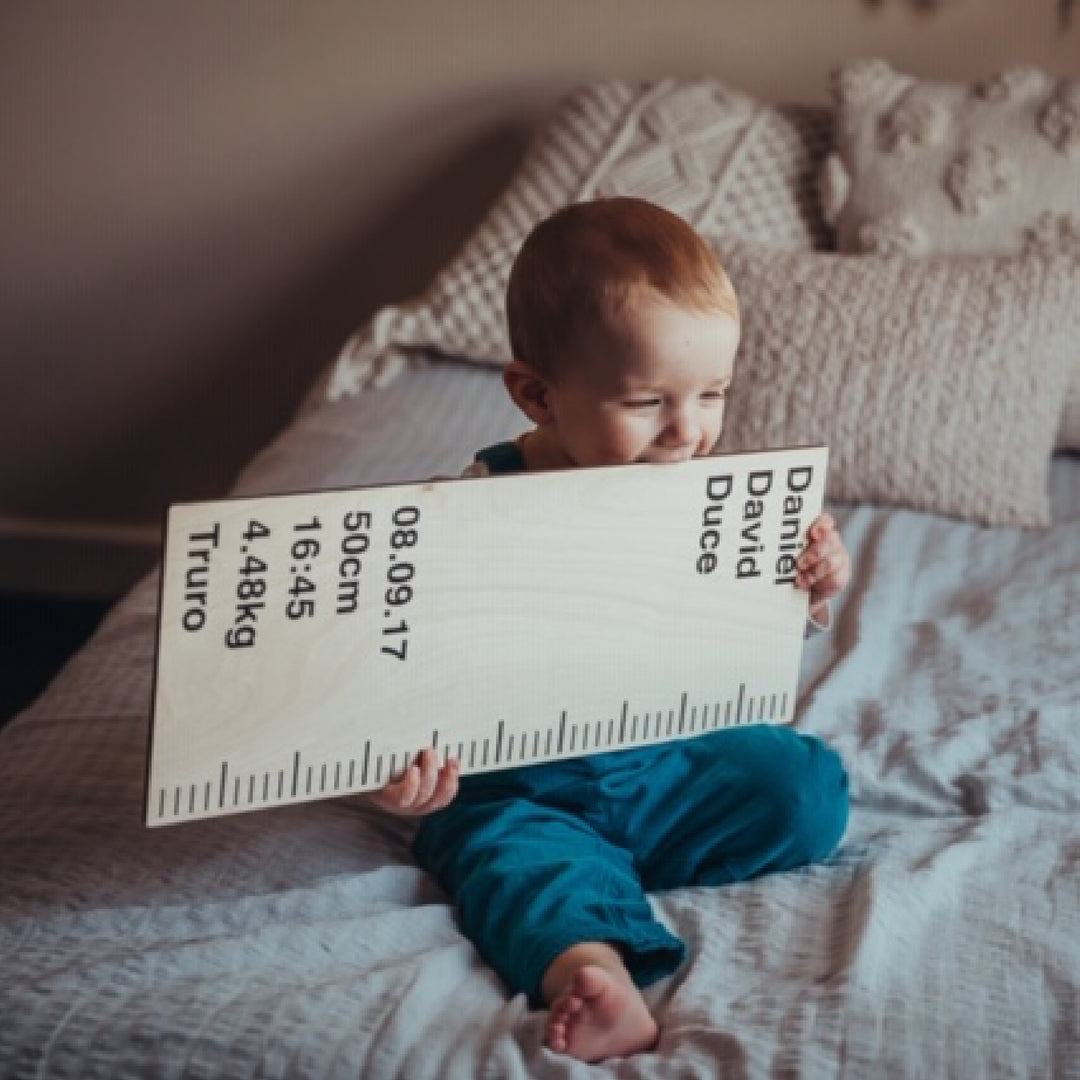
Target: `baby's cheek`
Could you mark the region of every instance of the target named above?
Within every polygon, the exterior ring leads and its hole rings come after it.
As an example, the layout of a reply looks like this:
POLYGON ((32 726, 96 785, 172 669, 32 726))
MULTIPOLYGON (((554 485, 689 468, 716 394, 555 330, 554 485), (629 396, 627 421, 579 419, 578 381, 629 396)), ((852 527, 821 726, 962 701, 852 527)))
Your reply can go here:
POLYGON ((717 410, 715 414, 706 425, 706 430, 710 443, 711 450, 719 441, 722 432, 724 416, 724 407, 722 404, 717 410))
POLYGON ((653 423, 644 419, 629 419, 621 425, 616 435, 615 443, 620 461, 633 461, 656 442, 660 435, 660 429, 653 423))

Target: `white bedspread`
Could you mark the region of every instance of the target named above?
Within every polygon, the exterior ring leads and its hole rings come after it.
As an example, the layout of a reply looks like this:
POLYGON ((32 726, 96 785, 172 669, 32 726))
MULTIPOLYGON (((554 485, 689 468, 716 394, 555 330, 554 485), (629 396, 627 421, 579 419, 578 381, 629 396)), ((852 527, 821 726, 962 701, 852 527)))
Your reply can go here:
MULTIPOLYGON (((656 1052, 591 1068, 542 1048, 543 1017, 506 993, 461 933, 443 894, 408 858, 408 826, 343 799, 154 830, 140 824, 157 595, 153 576, 135 589, 37 703, 0 734, 0 1078, 259 1077, 467 1080, 536 1077, 1080 1077, 1080 459, 1060 457, 1053 466, 1054 526, 1046 531, 987 529, 911 512, 839 508, 855 571, 831 631, 807 644, 800 725, 829 739, 845 758, 853 783, 852 822, 838 855, 823 865, 727 888, 679 890, 655 897, 659 912, 692 945, 692 961, 649 993, 664 1030, 656 1052)), ((240 485, 247 492, 406 479, 459 471, 473 448, 521 429, 493 373, 442 362, 410 373, 382 391, 310 410, 250 468, 240 485)))

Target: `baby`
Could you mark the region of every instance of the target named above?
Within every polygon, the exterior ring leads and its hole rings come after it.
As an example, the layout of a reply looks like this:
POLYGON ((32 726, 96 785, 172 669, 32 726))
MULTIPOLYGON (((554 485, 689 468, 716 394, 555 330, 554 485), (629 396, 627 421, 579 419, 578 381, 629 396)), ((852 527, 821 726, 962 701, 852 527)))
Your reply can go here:
MULTIPOLYGON (((413 846, 419 860, 454 898, 465 931, 512 990, 526 992, 533 1007, 549 1006, 544 1042, 551 1048, 590 1062, 654 1047, 660 1031, 639 989, 677 970, 686 947, 654 917, 645 893, 680 886, 729 883, 819 860, 834 850, 847 824, 847 778, 837 754, 816 738, 775 725, 750 725, 654 746, 461 777, 455 760, 441 766, 430 749, 399 778, 370 798, 397 814, 424 815, 413 846)), ((556 212, 529 234, 512 268, 506 299, 513 358, 503 376, 509 395, 535 426, 516 440, 481 450, 466 475, 644 462, 676 462, 708 454, 717 442, 740 334, 738 302, 714 251, 679 217, 641 199, 611 198, 577 204, 556 212)), ((827 624, 829 600, 850 577, 850 560, 832 519, 825 513, 812 523, 796 581, 809 592, 811 621, 827 624)))

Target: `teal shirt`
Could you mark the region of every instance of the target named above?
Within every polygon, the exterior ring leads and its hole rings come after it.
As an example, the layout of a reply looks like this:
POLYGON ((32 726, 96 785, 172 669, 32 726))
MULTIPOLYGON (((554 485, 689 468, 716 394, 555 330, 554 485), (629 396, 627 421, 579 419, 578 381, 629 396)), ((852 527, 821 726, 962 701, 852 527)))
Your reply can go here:
POLYGON ((505 441, 487 447, 477 452, 475 456, 475 461, 482 463, 492 475, 526 471, 526 464, 523 452, 518 444, 512 441, 505 441))

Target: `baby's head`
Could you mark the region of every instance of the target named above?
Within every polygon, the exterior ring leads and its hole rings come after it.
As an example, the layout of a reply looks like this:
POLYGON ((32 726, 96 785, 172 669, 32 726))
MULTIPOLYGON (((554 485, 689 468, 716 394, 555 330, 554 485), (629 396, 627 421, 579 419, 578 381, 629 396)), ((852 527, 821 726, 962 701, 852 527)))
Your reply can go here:
POLYGON ((513 359, 504 377, 513 399, 534 422, 549 461, 563 455, 565 465, 622 464, 640 460, 675 461, 708 453, 719 437, 726 389, 730 381, 739 335, 738 304, 730 282, 713 250, 678 216, 639 198, 606 198, 567 206, 539 224, 528 236, 512 268, 507 295, 507 314, 513 359))

